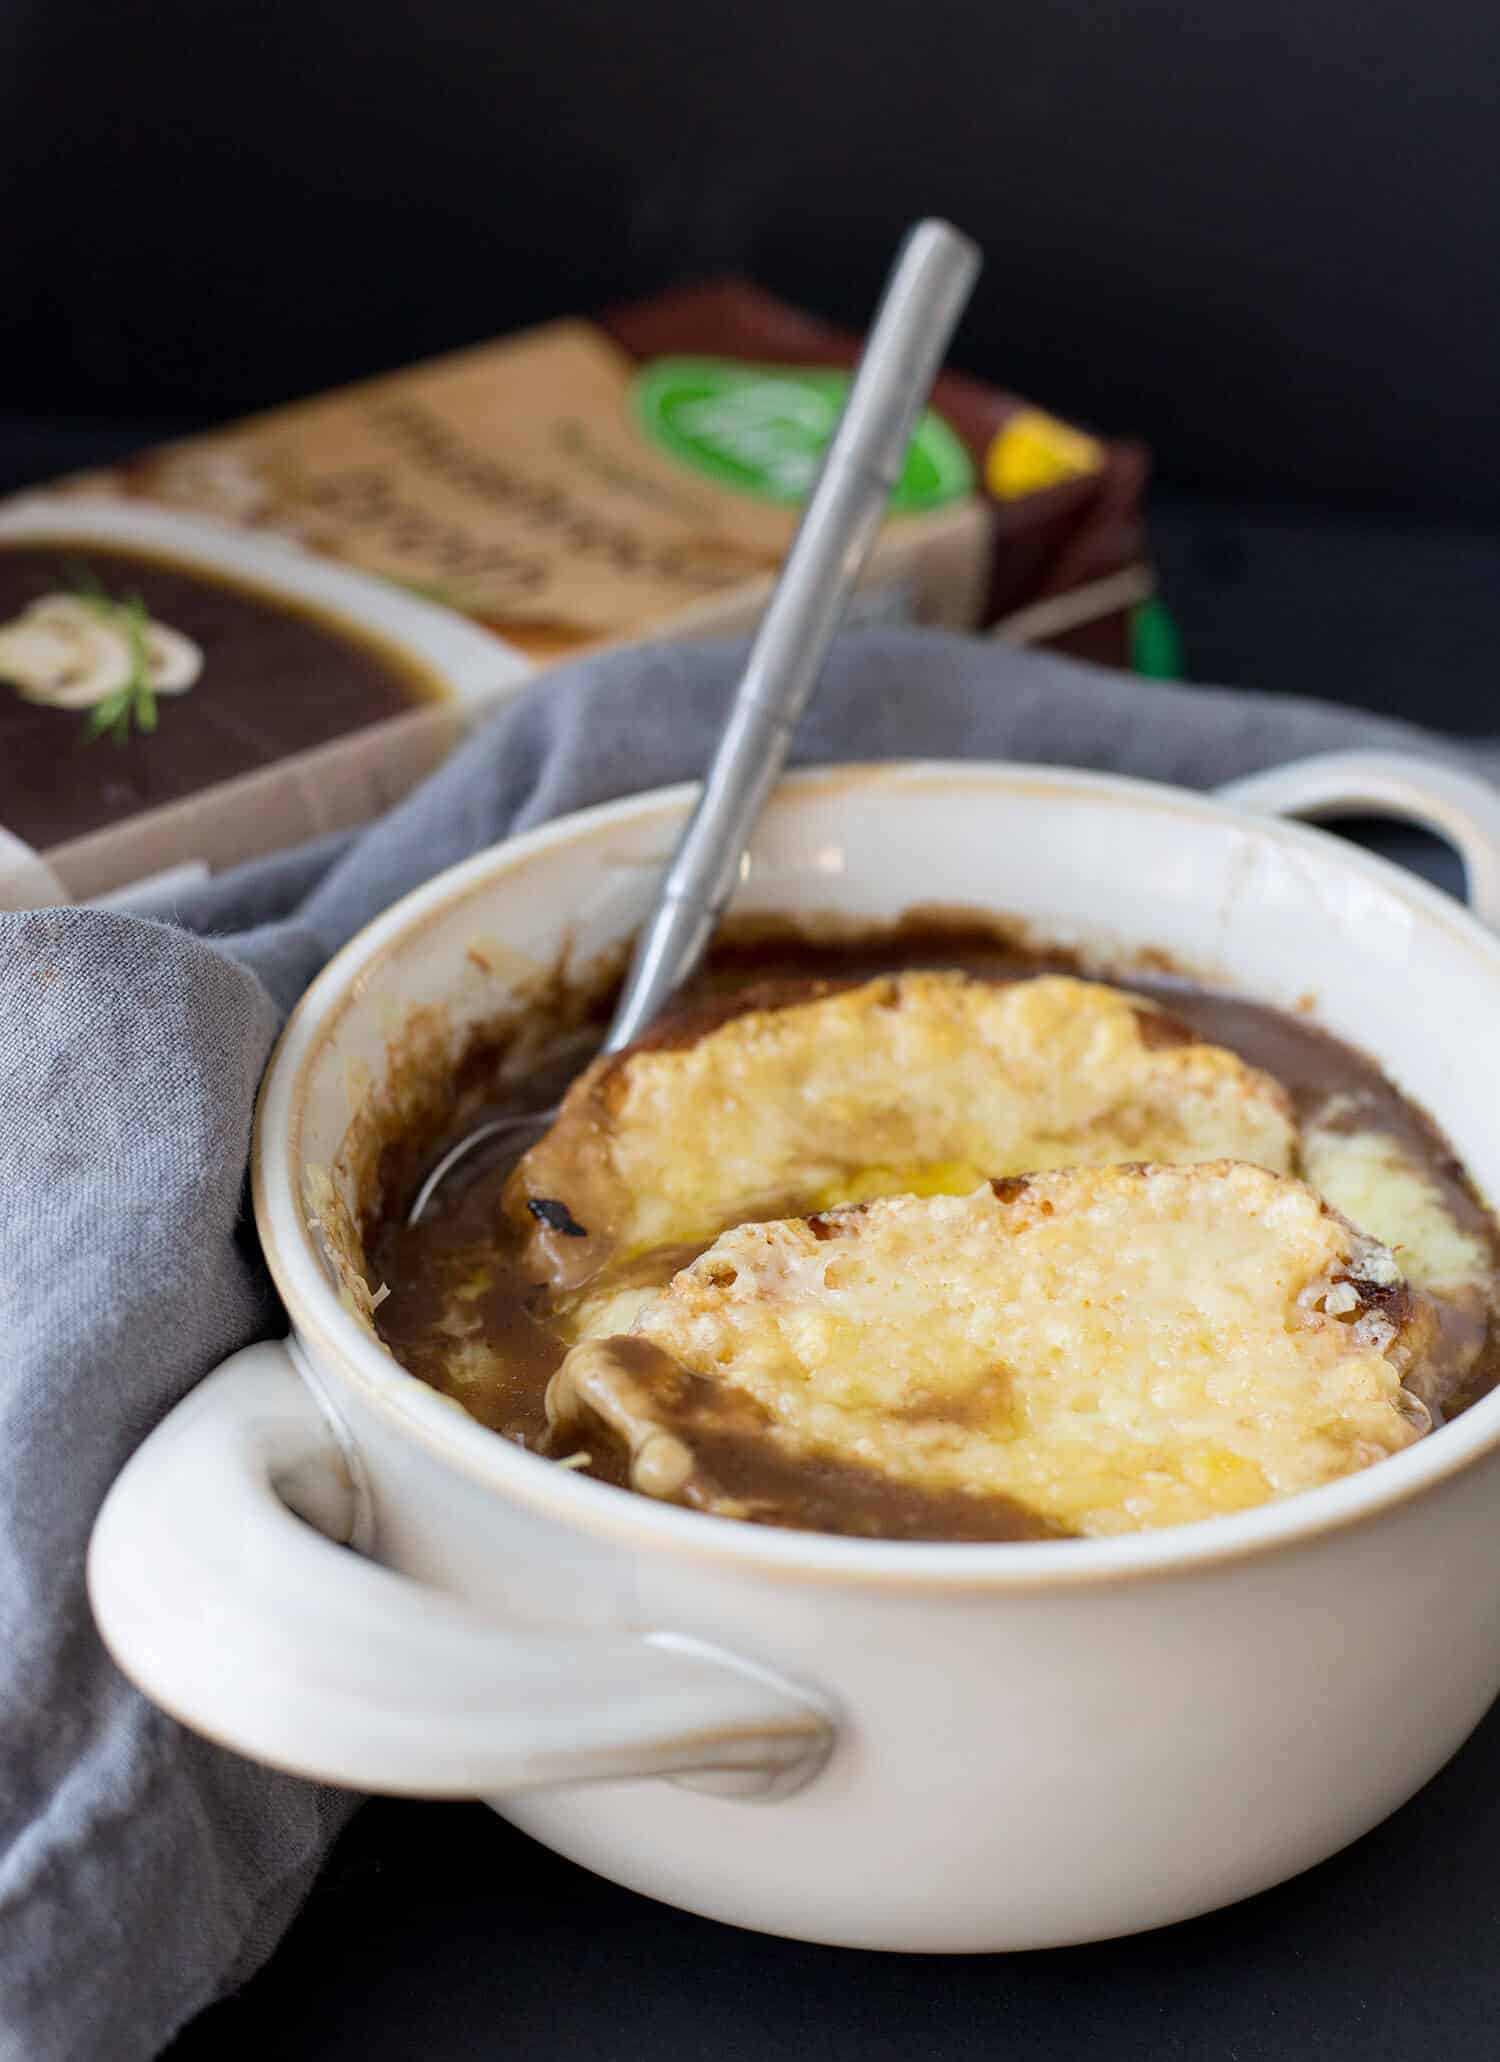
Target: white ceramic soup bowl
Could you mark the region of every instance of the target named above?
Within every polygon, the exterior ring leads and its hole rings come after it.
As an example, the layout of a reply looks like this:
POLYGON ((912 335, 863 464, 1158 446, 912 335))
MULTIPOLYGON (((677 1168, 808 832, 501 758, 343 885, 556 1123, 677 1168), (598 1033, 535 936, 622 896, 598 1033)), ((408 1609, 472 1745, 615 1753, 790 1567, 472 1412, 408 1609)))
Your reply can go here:
MULTIPOLYGON (((254 1186, 257 1225, 293 1325, 287 1341, 253 1347, 213 1374, 146 1442, 105 1503, 90 1556, 93 1608, 120 1666, 186 1723, 262 1761, 358 1788, 484 1798, 546 1844, 615 1880, 705 1915, 808 1940, 905 1950, 994 1950, 1083 1941, 1180 1919, 1273 1884, 1342 1847, 1403 1802, 1457 1749, 1500 1685, 1500 1393, 1405 1453, 1319 1490, 1232 1517, 1127 1538, 996 1545, 870 1542, 754 1527, 663 1505, 561 1469, 503 1441, 403 1371, 334 1291, 314 1230, 306 1169, 328 1168, 413 1010, 454 1043, 560 958, 580 967, 632 930, 691 798, 682 788, 596 809, 480 855, 402 901, 351 943, 313 986, 285 1032, 260 1101, 254 1186)), ((1297 1008, 1372 1053, 1459 1145, 1483 1190, 1500 1196, 1500 1107, 1490 1067, 1500 1011, 1500 943, 1438 891, 1320 832, 1251 811, 1382 806, 1443 826, 1462 846, 1478 908, 1500 914, 1500 806, 1461 775, 1346 754, 1245 783, 1235 805, 1120 779, 1016 766, 902 764, 810 772, 778 791, 745 868, 738 908, 888 920, 919 904, 1023 916, 1040 936, 1128 956, 1148 946, 1250 996, 1297 1008)))

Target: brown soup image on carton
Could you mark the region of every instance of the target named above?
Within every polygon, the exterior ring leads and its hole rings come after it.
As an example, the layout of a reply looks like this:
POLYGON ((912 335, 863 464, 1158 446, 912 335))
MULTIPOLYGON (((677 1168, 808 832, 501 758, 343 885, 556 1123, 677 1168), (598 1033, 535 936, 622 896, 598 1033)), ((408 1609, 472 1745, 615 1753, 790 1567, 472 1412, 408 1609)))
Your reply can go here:
POLYGON ((0 541, 0 825, 39 848, 80 837, 445 697, 444 684, 409 657, 303 604, 198 565, 79 540, 0 541))

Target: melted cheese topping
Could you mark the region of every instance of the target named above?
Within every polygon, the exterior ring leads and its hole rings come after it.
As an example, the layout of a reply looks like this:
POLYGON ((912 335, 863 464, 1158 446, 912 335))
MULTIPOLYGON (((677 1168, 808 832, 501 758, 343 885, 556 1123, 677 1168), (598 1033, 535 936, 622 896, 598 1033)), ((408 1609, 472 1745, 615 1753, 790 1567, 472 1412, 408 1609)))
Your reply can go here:
POLYGON ((1483 1237, 1460 1226, 1432 1179, 1392 1135, 1380 1131, 1342 1128, 1349 1113, 1348 1100, 1341 1098, 1328 1105, 1303 1132, 1301 1157, 1304 1176, 1332 1205, 1360 1227, 1393 1248, 1407 1276, 1418 1286, 1448 1296, 1481 1290, 1490 1278, 1490 1256, 1483 1237))
POLYGON ((1136 1160, 1191 1162, 1233 1157, 1289 1172, 1297 1143, 1288 1099, 1279 1084, 1224 1049, 1203 1043, 1154 1006, 1103 985, 1052 975, 999 986, 947 971, 891 975, 795 1005, 742 1013, 683 1047, 647 1048, 596 1063, 569 1092, 557 1125, 519 1164, 506 1206, 520 1220, 531 1201, 562 1200, 583 1237, 533 1225, 529 1261, 541 1275, 566 1285, 587 1279, 610 1253, 704 1240, 745 1219, 893 1193, 969 1193, 980 1179, 1069 1165, 1136 1160))
POLYGON ((713 1430, 713 1413, 674 1423, 673 1367, 719 1387, 729 1423, 753 1405, 761 1437, 795 1460, 830 1455, 922 1489, 1007 1497, 1071 1531, 1098 1536, 1207 1518, 1325 1482, 1402 1448, 1426 1430, 1427 1413, 1402 1384, 1430 1351, 1437 1327, 1425 1302, 1407 1292, 1389 1252, 1356 1232, 1303 1184, 1245 1164, 1078 1169, 984 1187, 965 1198, 904 1196, 820 1217, 744 1225, 723 1235, 661 1293, 641 1299, 627 1347, 655 1349, 666 1380, 648 1380, 607 1342, 575 1346, 554 1381, 548 1407, 559 1426, 602 1420, 631 1450, 633 1486, 736 1515, 756 1515, 698 1465, 693 1428, 713 1430))

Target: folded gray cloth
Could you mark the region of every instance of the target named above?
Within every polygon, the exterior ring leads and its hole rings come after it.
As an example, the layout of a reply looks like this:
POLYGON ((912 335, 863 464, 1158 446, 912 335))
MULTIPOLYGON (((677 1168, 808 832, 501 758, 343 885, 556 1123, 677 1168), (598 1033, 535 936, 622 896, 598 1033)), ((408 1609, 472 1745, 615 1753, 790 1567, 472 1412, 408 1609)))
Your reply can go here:
MULTIPOLYGON (((571 809, 693 774, 703 766, 737 670, 737 646, 621 651, 548 675, 497 717, 425 787, 369 831, 256 865, 182 896, 173 925, 78 909, 0 917, 0 1336, 6 1352, 0 1404, 0 2052, 7 2062, 134 2061, 156 2055, 180 2023, 262 1962, 290 1918, 351 1800, 257 1768, 188 1735, 122 1682, 103 1653, 85 1609, 81 1568, 91 1522, 110 1480, 147 1431, 219 1358, 279 1326, 245 1206, 244 1166, 254 1089, 281 1016, 331 952, 394 897, 479 848, 571 809)), ((1457 746, 1402 724, 1280 697, 1158 686, 977 641, 920 632, 872 632, 839 643, 797 741, 796 760, 1001 756, 1104 767, 1201 787, 1312 751, 1371 744, 1498 770, 1496 746, 1457 746)))

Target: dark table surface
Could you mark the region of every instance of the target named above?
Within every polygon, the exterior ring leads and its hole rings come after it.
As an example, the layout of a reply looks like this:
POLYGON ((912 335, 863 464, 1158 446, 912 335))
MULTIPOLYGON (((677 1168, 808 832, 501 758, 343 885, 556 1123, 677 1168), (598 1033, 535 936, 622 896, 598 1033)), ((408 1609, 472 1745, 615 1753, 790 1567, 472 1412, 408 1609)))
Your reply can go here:
MULTIPOLYGON (((775 1941, 681 1914, 606 1883, 536 1845, 483 1807, 375 1801, 356 1816, 279 1951, 244 1991, 200 2016, 171 2046, 171 2062, 205 2062, 253 2050, 287 2062, 451 2062, 495 2054, 523 2062, 617 2062, 663 2056, 730 2062, 882 2062, 883 2057, 948 2062, 1001 2055, 1009 2062, 1346 2062, 1475 2062, 1500 2055, 1500 1709, 1419 1798, 1352 1848, 1292 1883, 1224 1912, 1129 1941, 1005 1957, 889 1957, 775 1941)), ((1388 519, 1174 501, 1159 505, 1155 553, 1195 678, 1329 695, 1475 735, 1494 731, 1500 612, 1500 539, 1489 532, 1388 519)), ((0 480, 37 476, 145 439, 125 432, 58 445, 0 437, 0 480)), ((1364 826, 1355 835, 1457 889, 1453 856, 1415 836, 1364 826)))
POLYGON ((787 1943, 678 1913, 608 1884, 541 1848, 480 1806, 373 1802, 355 1819, 278 1955, 243 1993, 201 2016, 170 2050, 171 2062, 207 2062, 251 2050, 289 2062, 457 2062, 492 2056, 535 2062, 628 2062, 628 2058, 704 2058, 704 2062, 989 2062, 1262 2062, 1491 2062, 1500 2049, 1495 1959, 1500 1906, 1500 1710, 1414 1802, 1350 1849, 1289 1884, 1218 1914, 1134 1939, 1064 1950, 984 1957, 892 1956, 787 1943))

